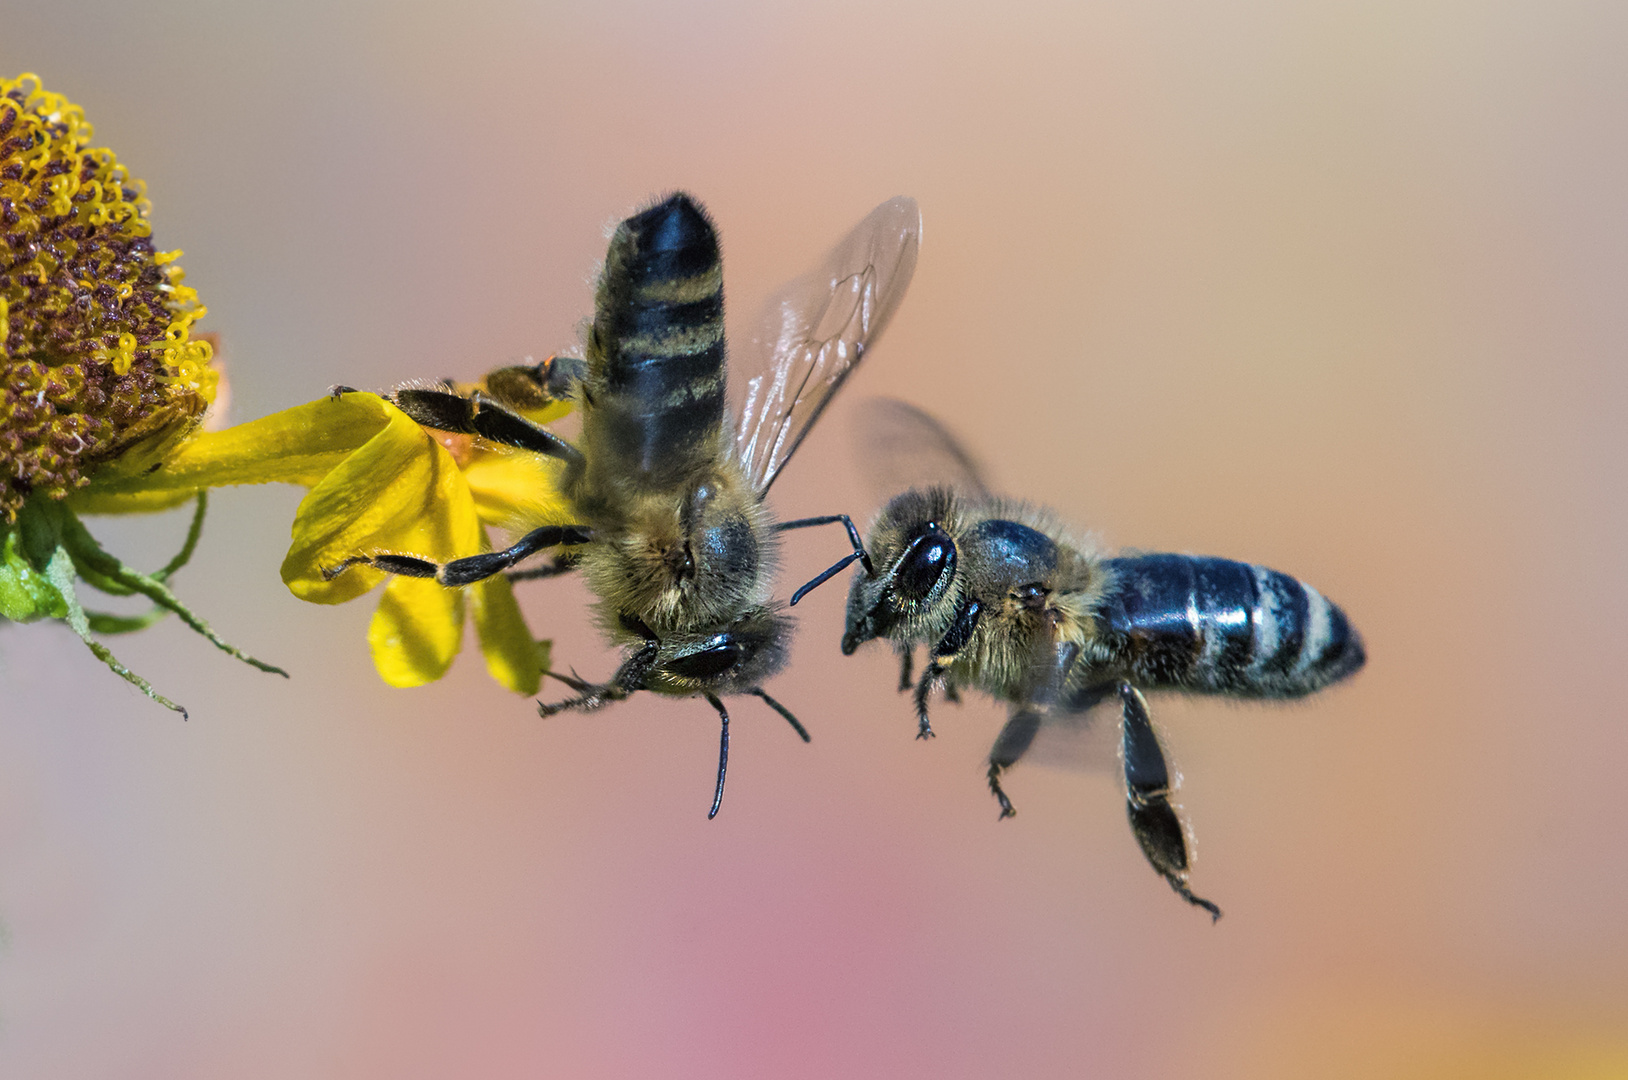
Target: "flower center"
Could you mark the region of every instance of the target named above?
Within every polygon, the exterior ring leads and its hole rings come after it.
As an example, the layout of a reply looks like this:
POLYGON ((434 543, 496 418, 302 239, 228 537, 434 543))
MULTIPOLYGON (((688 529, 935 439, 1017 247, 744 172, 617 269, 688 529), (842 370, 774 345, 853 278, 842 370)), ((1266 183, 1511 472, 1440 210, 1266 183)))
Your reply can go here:
POLYGON ((213 401, 218 375, 210 366, 210 345, 190 339, 190 326, 206 312, 175 261, 180 252, 160 253, 152 245, 144 185, 129 176, 110 150, 89 148, 93 132, 77 105, 40 89, 37 77, 0 80, 0 521, 11 520, 26 497, 37 491, 59 498, 85 483, 93 470, 135 443, 179 431, 213 401))

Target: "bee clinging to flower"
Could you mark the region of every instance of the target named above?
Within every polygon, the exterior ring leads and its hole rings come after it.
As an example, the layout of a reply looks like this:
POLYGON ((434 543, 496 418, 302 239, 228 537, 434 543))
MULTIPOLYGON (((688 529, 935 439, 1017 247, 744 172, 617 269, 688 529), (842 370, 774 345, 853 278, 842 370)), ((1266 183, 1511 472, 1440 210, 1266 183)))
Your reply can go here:
POLYGON ((621 222, 611 239, 585 344, 585 370, 577 395, 583 430, 576 446, 517 415, 492 395, 425 388, 395 393, 394 404, 425 426, 472 435, 557 461, 572 520, 538 526, 505 550, 440 561, 415 552, 359 551, 328 570, 334 579, 357 566, 461 587, 489 579, 544 551, 563 548, 595 594, 599 624, 627 654, 612 679, 598 685, 564 676, 579 694, 541 710, 594 709, 643 689, 676 697, 703 696, 718 713, 723 727, 712 814, 719 808, 727 763, 730 720, 721 696, 744 693, 761 698, 807 736, 798 721, 761 686, 784 665, 792 622, 772 597, 780 531, 842 522, 854 551, 839 566, 859 557, 859 534, 845 514, 778 522, 764 503, 770 487, 838 389, 875 342, 901 299, 914 268, 921 224, 914 200, 895 198, 872 211, 815 270, 784 287, 771 303, 745 366, 749 372, 738 424, 730 425, 721 260, 713 224, 695 200, 680 192, 621 222))

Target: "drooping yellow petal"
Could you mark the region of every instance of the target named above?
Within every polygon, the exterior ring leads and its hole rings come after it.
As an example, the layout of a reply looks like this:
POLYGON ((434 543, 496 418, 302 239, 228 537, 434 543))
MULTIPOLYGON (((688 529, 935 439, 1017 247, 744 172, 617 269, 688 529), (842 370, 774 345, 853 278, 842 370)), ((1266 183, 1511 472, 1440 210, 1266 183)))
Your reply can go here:
POLYGON ((504 451, 479 449, 464 463, 464 474, 473 495, 477 511, 484 523, 517 531, 549 524, 569 524, 577 521, 559 489, 564 467, 564 462, 521 451, 504 451))
POLYGON ((471 586, 467 590, 476 627, 489 674, 502 685, 519 694, 532 695, 538 692, 542 672, 547 663, 547 644, 536 642, 525 623, 508 580, 500 574, 471 586))
POLYGON ((293 542, 282 567, 282 578, 296 596, 314 603, 341 603, 375 586, 385 573, 363 564, 352 567, 328 582, 322 570, 336 567, 352 556, 382 554, 412 555, 440 562, 482 552, 486 547, 469 489, 451 456, 406 415, 390 406, 388 424, 323 478, 299 505, 293 528, 293 542))
POLYGON ((422 685, 436 680, 446 673, 462 644, 464 590, 444 587, 432 579, 396 577, 388 584, 368 629, 368 640, 377 671, 386 684, 402 688, 422 685))
POLYGON ((88 488, 73 495, 74 508, 91 513, 115 513, 148 509, 154 505, 157 492, 174 492, 179 503, 201 488, 240 484, 283 482, 314 486, 393 421, 412 422, 382 398, 370 393, 348 393, 336 398, 325 398, 219 431, 195 433, 162 458, 160 466, 153 470, 143 455, 132 455, 129 468, 121 459, 96 472, 88 488))
POLYGON ((187 504, 196 496, 194 490, 167 490, 111 493, 91 488, 80 490, 69 497, 68 504, 78 514, 134 514, 159 512, 187 504))

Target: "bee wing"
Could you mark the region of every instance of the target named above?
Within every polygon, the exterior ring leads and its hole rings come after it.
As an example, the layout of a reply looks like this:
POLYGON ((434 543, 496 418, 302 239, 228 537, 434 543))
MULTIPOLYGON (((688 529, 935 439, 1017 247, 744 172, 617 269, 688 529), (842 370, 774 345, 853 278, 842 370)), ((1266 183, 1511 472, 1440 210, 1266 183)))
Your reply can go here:
POLYGON ((976 460, 938 420, 914 405, 894 399, 874 398, 865 400, 858 409, 858 433, 855 441, 860 465, 878 505, 911 488, 945 486, 984 500, 991 496, 976 460))
POLYGON ((1079 647, 1046 641, 1039 644, 1030 671, 1027 707, 1040 712, 1040 724, 1024 760, 1081 770, 1120 772, 1118 699, 1115 683, 1069 687, 1066 682, 1079 656, 1079 647))
POLYGON ((1084 708, 1053 707, 1045 711, 1039 730, 1024 761, 1045 765, 1085 771, 1119 774, 1122 770, 1120 755, 1120 720, 1117 695, 1108 694, 1097 698, 1084 708))
POLYGON ((820 415, 833 394, 876 341, 904 295, 915 269, 921 231, 920 209, 912 198, 899 196, 877 207, 811 271, 787 284, 769 301, 752 344, 754 355, 766 358, 765 370, 747 379, 736 448, 758 493, 766 492, 820 415))

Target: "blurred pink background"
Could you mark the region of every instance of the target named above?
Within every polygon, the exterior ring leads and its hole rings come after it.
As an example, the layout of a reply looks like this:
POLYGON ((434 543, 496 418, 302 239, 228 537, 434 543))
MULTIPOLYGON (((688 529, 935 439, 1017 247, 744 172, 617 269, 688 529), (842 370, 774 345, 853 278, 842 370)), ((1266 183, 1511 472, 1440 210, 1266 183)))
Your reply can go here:
MULTIPOLYGON (((159 245, 179 248, 226 344, 238 421, 311 399, 333 382, 381 388, 410 377, 464 376, 573 345, 608 225, 650 194, 683 186, 707 201, 723 231, 731 316, 738 324, 877 202, 902 192, 920 199, 927 230, 912 294, 848 393, 907 396, 950 420, 1004 489, 1045 502, 1111 544, 1242 557, 1298 574, 1341 603, 1368 639, 1370 667, 1350 684, 1291 708, 1155 700, 1199 848, 1193 886, 1227 911, 1218 926, 1181 904, 1141 860, 1113 776, 1022 766, 1010 778, 1020 816, 999 825, 979 769, 1002 713, 984 700, 937 710, 937 741, 920 745, 885 650, 839 656, 842 585, 809 599, 792 669, 771 686, 814 731, 807 747, 756 702, 739 702, 728 799, 707 822, 717 725, 705 703, 652 700, 547 721, 487 680, 472 646, 442 684, 403 692, 377 682, 362 639, 373 601, 326 609, 298 603, 277 579, 297 489, 226 490, 179 590, 233 642, 292 671, 287 683, 231 662, 173 622, 114 644, 122 658, 192 710, 185 724, 106 673, 62 626, 0 627, 0 1071, 6 1077, 1561 1077, 1628 1076, 1628 569, 1628 428, 1628 7, 1587 2, 842 4, 466 3, 58 3, 5 9, 0 71, 33 71, 84 106, 101 140, 150 184, 159 245)), ((782 515, 871 510, 846 445, 850 400, 835 408, 774 491, 782 515)), ((584 622, 579 584, 533 584, 522 602, 562 663, 605 675, 615 662, 584 622)), ((146 566, 166 559, 185 529, 176 517, 91 523, 107 545, 146 566)), ((800 534, 788 544, 787 590, 841 553, 838 536, 800 534)))

